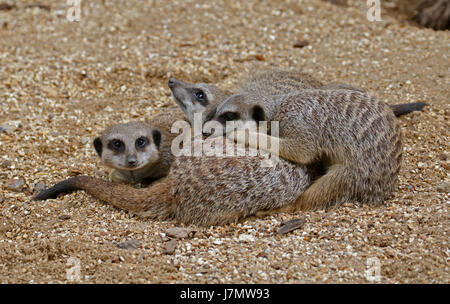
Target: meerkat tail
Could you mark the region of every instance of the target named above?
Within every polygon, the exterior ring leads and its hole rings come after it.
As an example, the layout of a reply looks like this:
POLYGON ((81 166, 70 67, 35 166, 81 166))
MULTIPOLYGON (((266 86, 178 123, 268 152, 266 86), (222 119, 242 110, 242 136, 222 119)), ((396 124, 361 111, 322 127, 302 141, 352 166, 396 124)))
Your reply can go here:
POLYGON ((415 102, 413 103, 401 104, 393 105, 389 105, 397 117, 403 115, 407 114, 414 111, 418 111, 425 107, 427 104, 428 103, 420 102, 415 102))
POLYGON ((56 198, 59 194, 66 193, 78 190, 84 190, 94 197, 115 207, 126 210, 140 216, 157 219, 167 219, 171 218, 174 212, 174 205, 170 197, 170 193, 168 185, 163 182, 156 182, 147 188, 137 189, 126 185, 113 183, 108 181, 88 176, 77 176, 63 181, 56 184, 51 188, 44 190, 33 198, 37 200, 44 200, 52 198, 56 198))
POLYGON ((42 200, 53 199, 57 197, 58 195, 72 192, 78 190, 82 190, 82 188, 78 185, 77 181, 79 176, 76 177, 67 179, 63 181, 59 182, 53 186, 44 190, 43 190, 33 197, 34 200, 42 200))
POLYGON ((342 165, 332 165, 325 175, 322 176, 311 185, 306 191, 301 194, 293 205, 287 207, 293 211, 301 210, 304 211, 315 210, 327 208, 333 206, 338 206, 350 198, 353 194, 349 193, 343 189, 354 189, 354 183, 355 183, 352 172, 347 168, 342 165))

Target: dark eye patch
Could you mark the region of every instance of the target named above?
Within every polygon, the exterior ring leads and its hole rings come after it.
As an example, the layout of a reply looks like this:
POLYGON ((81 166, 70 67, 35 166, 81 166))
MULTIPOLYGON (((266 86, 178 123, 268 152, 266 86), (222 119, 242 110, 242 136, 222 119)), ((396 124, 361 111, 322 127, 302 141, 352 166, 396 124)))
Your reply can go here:
POLYGON ((229 121, 233 121, 239 119, 239 114, 235 112, 225 112, 219 116, 219 122, 223 122, 222 123, 229 121))
POLYGON ((122 140, 117 139, 113 139, 108 142, 108 148, 113 151, 119 153, 120 153, 124 152, 125 148, 125 145, 122 140))
POLYGON ((152 132, 153 140, 156 146, 159 147, 161 143, 161 135, 160 131, 156 130, 153 130, 152 132))
POLYGON ((136 140, 135 145, 136 149, 141 149, 145 148, 145 147, 148 143, 148 139, 146 137, 142 136, 143 137, 140 137, 136 140))
POLYGON ((252 110, 252 119, 257 122, 261 121, 265 121, 265 114, 263 108, 259 106, 254 106, 252 110))
POLYGON ((98 136, 96 139, 95 137, 93 144, 96 151, 99 156, 101 157, 102 152, 103 148, 103 145, 101 140, 98 136))

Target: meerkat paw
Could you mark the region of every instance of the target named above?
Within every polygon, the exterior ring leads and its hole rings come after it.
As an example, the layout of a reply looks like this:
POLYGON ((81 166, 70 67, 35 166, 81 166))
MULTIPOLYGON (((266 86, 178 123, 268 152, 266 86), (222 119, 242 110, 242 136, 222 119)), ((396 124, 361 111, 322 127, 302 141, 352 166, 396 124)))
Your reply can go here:
POLYGON ((129 181, 125 178, 124 177, 120 172, 114 169, 112 169, 109 174, 109 179, 111 182, 118 183, 129 183, 129 181))
POLYGON ((249 132, 248 130, 237 130, 231 132, 227 134, 228 138, 232 139, 237 143, 238 143, 257 149, 258 147, 257 141, 251 140, 255 135, 253 132, 249 132))
POLYGON ((235 134, 231 134, 231 132, 227 134, 228 138, 234 140, 236 143, 244 145, 247 147, 253 148, 258 150, 262 150, 269 153, 278 155, 279 149, 278 149, 280 138, 270 136, 266 134, 255 132, 251 132, 248 130, 237 130, 235 134))

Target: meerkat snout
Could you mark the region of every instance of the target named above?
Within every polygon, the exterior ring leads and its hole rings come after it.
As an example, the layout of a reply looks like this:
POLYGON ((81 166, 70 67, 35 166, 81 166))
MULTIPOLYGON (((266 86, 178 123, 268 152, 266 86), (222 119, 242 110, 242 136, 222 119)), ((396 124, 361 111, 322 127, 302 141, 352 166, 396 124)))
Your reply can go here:
POLYGON ((131 169, 132 168, 136 166, 137 164, 137 157, 134 155, 130 156, 129 155, 127 159, 128 165, 131 169))
POLYGON ((169 89, 170 88, 175 87, 178 81, 176 78, 171 77, 168 82, 169 89))

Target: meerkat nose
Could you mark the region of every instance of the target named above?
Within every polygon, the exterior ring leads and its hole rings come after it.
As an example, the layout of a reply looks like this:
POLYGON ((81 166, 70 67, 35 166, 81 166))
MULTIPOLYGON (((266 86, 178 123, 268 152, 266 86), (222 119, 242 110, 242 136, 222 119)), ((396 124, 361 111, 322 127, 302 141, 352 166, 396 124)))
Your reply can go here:
POLYGON ((168 82, 168 84, 169 88, 173 88, 176 84, 178 81, 178 80, 172 77, 171 77, 168 82))
POLYGON ((129 166, 132 167, 136 166, 137 162, 137 161, 136 157, 132 156, 130 156, 127 160, 129 166))

